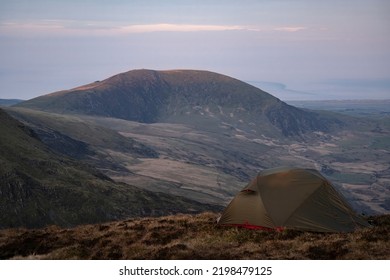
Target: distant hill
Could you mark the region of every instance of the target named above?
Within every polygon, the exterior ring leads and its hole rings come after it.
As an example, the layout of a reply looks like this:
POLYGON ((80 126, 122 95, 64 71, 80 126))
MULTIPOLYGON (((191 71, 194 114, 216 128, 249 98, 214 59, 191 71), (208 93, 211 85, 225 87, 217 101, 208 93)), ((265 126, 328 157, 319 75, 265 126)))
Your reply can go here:
POLYGON ((17 99, 0 99, 0 106, 11 106, 19 103, 24 101, 25 100, 17 99))
POLYGON ((315 101, 317 100, 309 101, 288 101, 289 104, 300 108, 304 108, 314 110, 323 110, 332 111, 348 115, 360 117, 381 118, 386 118, 390 117, 390 99, 378 100, 365 100, 323 100, 315 101))
POLYGON ((116 118, 144 123, 175 122, 191 121, 195 122, 197 118, 208 116, 222 121, 234 118, 263 127, 267 130, 275 130, 286 136, 293 136, 312 131, 327 131, 335 122, 340 126, 340 122, 330 118, 324 118, 313 112, 304 111, 288 105, 271 95, 257 88, 236 79, 223 75, 207 71, 187 70, 158 71, 148 70, 134 70, 125 73, 119 74, 102 81, 96 82, 69 90, 65 90, 42 96, 17 104, 16 106, 64 114, 83 114, 116 118))
POLYGON ((63 155, 58 154, 42 143, 35 132, 0 109, 0 213, 0 228, 17 227, 40 227, 51 224, 66 226, 73 226, 86 223, 95 223, 132 217, 165 215, 169 213, 185 213, 198 212, 208 209, 220 209, 215 207, 190 200, 162 193, 154 193, 121 183, 116 183, 95 169, 63 155))

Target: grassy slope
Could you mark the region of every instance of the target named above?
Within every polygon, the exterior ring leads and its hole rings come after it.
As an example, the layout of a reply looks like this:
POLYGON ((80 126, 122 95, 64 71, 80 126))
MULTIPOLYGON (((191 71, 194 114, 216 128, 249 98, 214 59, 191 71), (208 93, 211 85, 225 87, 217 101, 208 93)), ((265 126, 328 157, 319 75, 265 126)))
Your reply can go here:
POLYGON ((198 212, 212 206, 203 205, 190 200, 163 194, 149 192, 129 185, 116 183, 95 169, 64 156, 54 153, 43 144, 30 129, 0 110, 0 203, 0 228, 24 226, 29 227, 39 227, 50 224, 55 224, 65 226, 72 226, 85 223, 94 223, 120 219, 127 217, 165 215, 169 213, 198 212))
POLYGON ((46 131, 48 133, 59 132, 68 136, 75 140, 85 143, 93 149, 107 149, 130 153, 138 157, 155 157, 157 156, 156 152, 145 146, 141 143, 137 142, 132 139, 124 137, 115 131, 90 122, 77 116, 49 113, 22 108, 8 108, 7 110, 11 115, 32 127, 35 130, 39 131, 38 133, 46 131))
POLYGON ((36 230, 16 229, 0 230, 0 259, 114 259, 390 259, 390 216, 379 216, 373 218, 374 226, 351 233, 315 233, 290 230, 279 232, 256 231, 244 229, 216 226, 215 221, 217 214, 209 213, 194 215, 181 215, 153 218, 133 219, 110 223, 95 225, 88 225, 70 229, 51 227, 36 230))

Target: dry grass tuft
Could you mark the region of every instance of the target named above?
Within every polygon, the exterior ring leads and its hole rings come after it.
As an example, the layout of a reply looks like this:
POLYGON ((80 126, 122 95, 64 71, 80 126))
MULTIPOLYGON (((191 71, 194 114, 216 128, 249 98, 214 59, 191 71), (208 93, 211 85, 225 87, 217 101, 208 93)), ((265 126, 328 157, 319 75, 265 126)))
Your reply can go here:
POLYGON ((288 230, 280 232, 270 232, 228 227, 220 227, 215 224, 217 214, 211 213, 204 213, 197 215, 179 215, 154 218, 145 218, 133 219, 103 224, 79 226, 75 228, 65 229, 53 226, 45 228, 32 230, 22 229, 9 229, 0 231, 0 259, 318 259, 390 259, 390 215, 373 218, 374 227, 359 230, 353 233, 317 233, 288 230))

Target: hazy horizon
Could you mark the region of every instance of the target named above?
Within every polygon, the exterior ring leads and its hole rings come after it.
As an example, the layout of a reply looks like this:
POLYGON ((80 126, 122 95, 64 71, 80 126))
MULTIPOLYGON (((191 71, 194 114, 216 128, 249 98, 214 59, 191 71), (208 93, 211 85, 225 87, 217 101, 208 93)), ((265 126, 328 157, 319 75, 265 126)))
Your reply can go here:
POLYGON ((213 71, 245 81, 268 92, 282 100, 313 100, 390 99, 390 2, 383 0, 327 1, 289 0, 199 1, 174 0, 166 1, 139 1, 105 0, 88 1, 6 0, 0 2, 0 58, 0 99, 28 99, 56 91, 72 88, 130 70, 143 68, 159 70, 178 69, 193 69, 213 71))

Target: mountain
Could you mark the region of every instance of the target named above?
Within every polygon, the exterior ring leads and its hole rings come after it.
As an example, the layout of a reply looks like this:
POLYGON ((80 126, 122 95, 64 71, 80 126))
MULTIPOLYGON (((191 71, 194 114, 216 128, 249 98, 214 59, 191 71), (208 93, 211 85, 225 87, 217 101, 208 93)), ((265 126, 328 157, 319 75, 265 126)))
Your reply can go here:
POLYGON ((0 99, 0 106, 11 106, 21 102, 25 100, 17 99, 0 99))
POLYGON ((251 123, 255 126, 260 126, 286 136, 295 136, 312 131, 328 131, 333 124, 341 125, 336 119, 322 117, 315 113, 298 109, 283 102, 269 94, 257 88, 236 79, 223 75, 207 71, 187 70, 157 71, 149 70, 135 70, 116 75, 105 80, 96 82, 69 90, 61 91, 38 97, 18 104, 15 106, 64 114, 78 114, 109 117, 144 123, 181 122, 191 119, 207 116, 223 121, 230 122, 233 117, 246 123, 251 123))
MULTIPOLYGON (((51 224, 63 226, 73 226, 86 223, 95 223, 115 220, 128 217, 153 216, 174 213, 184 213, 199 212, 207 209, 214 210, 220 208, 167 194, 157 193, 144 190, 125 184, 115 182, 96 169, 62 154, 55 152, 41 141, 37 133, 22 123, 16 120, 0 109, 0 212, 0 228, 17 227, 39 227, 51 224)), ((77 142, 71 141, 64 136, 64 142, 84 146, 77 142)))

